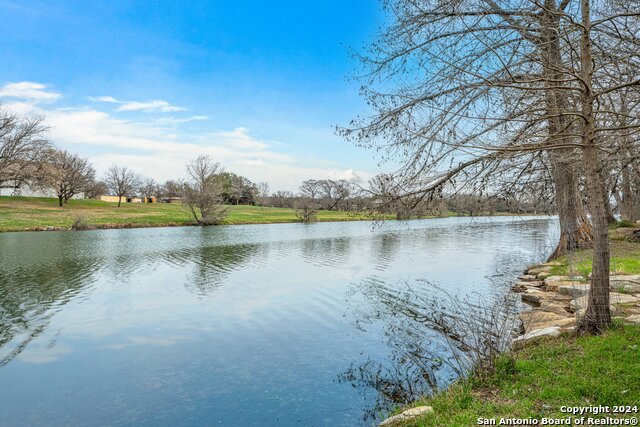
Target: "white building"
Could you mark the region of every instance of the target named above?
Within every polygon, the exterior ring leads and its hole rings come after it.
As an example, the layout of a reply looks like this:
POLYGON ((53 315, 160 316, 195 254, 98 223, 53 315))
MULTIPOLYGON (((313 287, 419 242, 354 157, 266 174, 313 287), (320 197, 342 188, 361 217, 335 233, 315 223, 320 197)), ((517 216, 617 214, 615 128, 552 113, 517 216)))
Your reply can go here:
MULTIPOLYGON (((49 189, 43 188, 33 188, 28 185, 23 185, 17 188, 12 186, 10 187, 0 187, 0 196, 17 196, 32 197, 53 198, 57 198, 57 193, 54 189, 50 188, 49 189)), ((71 198, 76 199, 84 199, 84 193, 78 193, 71 198)))

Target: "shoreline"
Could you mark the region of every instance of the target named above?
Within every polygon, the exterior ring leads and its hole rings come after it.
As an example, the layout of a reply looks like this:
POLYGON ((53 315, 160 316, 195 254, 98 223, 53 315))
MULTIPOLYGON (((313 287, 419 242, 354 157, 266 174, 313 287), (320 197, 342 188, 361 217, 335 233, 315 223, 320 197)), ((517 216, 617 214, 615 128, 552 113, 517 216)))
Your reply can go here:
MULTIPOLYGON (((590 282, 588 278, 583 276, 558 275, 553 273, 554 267, 562 267, 562 262, 547 262, 528 267, 522 276, 518 277, 519 282, 512 286, 512 291, 521 295, 521 301, 531 308, 522 310, 519 316, 522 324, 522 333, 512 341, 512 348, 516 348, 550 337, 556 337, 565 332, 569 333, 574 331, 580 318, 586 310, 587 298, 590 288, 590 282)), ((609 294, 612 316, 627 324, 640 324, 640 303, 640 274, 619 274, 611 273, 609 294)))
MULTIPOLYGON (((171 222, 169 223, 145 224, 146 223, 102 224, 93 224, 84 226, 76 229, 68 227, 54 226, 43 226, 31 227, 19 230, 7 229, 0 228, 0 233, 44 232, 59 231, 82 231, 105 230, 152 228, 200 227, 197 223, 181 223, 171 222)), ((302 221, 288 220, 278 220, 274 221, 260 221, 232 222, 206 226, 202 226, 203 228, 225 226, 252 225, 287 224, 302 224, 302 221)), ((381 219, 356 218, 352 219, 324 219, 310 223, 343 222, 362 222, 385 221, 398 221, 394 219, 381 219)), ((414 218, 417 219, 430 219, 447 218, 452 216, 446 217, 436 217, 414 218)))
MULTIPOLYGON (((606 404, 628 403, 626 399, 632 401, 639 391, 621 393, 612 401, 612 395, 617 390, 626 390, 628 382, 623 378, 638 376, 628 362, 629 356, 636 360, 638 344, 630 345, 631 338, 640 339, 640 271, 628 267, 619 271, 612 270, 610 290, 612 315, 614 322, 610 330, 599 336, 576 337, 573 333, 579 318, 584 312, 590 285, 587 270, 579 270, 580 274, 568 268, 566 257, 558 260, 531 265, 514 282, 511 291, 518 294, 525 305, 519 314, 520 331, 512 337, 510 349, 501 354, 496 370, 487 375, 471 373, 469 377, 461 377, 448 387, 397 409, 381 422, 379 426, 432 426, 457 425, 461 421, 475 424, 479 419, 494 420, 512 418, 516 414, 530 413, 536 419, 547 417, 556 418, 560 417, 558 401, 580 406, 588 403, 580 393, 567 397, 566 388, 578 389, 575 384, 582 381, 588 384, 585 388, 597 389, 603 378, 602 373, 618 370, 617 383, 609 379, 611 386, 606 404), (608 357, 606 369, 602 366, 605 353, 608 357), (586 377, 584 370, 592 371, 586 377)), ((640 253, 627 255, 640 259, 640 253)))
MULTIPOLYGON (((81 231, 126 229, 176 227, 200 227, 197 223, 189 222, 168 222, 164 223, 120 223, 88 224, 82 225, 78 228, 48 225, 29 227, 22 229, 8 229, 0 227, 0 234, 5 233, 40 232, 63 231, 81 231)), ((310 224, 318 223, 353 222, 384 222, 409 221, 431 219, 462 218, 480 218, 503 217, 548 217, 551 215, 501 213, 490 215, 457 215, 435 216, 427 216, 400 220, 393 218, 384 218, 362 217, 346 218, 336 219, 328 218, 310 222, 310 224)), ((244 225, 294 224, 302 224, 301 221, 293 219, 279 220, 252 221, 254 220, 224 222, 217 225, 205 226, 208 227, 244 225)))

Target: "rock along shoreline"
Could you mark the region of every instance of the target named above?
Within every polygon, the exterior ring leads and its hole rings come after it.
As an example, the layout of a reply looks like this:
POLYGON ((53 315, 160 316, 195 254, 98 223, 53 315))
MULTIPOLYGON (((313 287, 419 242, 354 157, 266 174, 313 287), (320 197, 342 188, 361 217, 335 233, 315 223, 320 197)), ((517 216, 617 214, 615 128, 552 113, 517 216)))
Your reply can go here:
MULTIPOLYGON (((547 262, 529 267, 511 289, 515 292, 521 294, 521 300, 530 308, 520 313, 520 319, 522 323, 522 334, 516 337, 512 343, 512 348, 517 349, 531 342, 545 338, 557 336, 564 332, 569 332, 574 330, 579 319, 585 313, 590 285, 589 281, 581 276, 566 276, 552 275, 553 268, 562 264, 555 262, 547 262)), ((613 316, 621 319, 630 324, 640 324, 640 275, 610 275, 610 303, 613 316)))
MULTIPOLYGON (((528 267, 512 287, 512 291, 521 295, 521 300, 528 308, 520 313, 521 333, 512 340, 512 349, 519 349, 530 343, 572 331, 576 328, 578 321, 586 309, 588 293, 590 288, 589 280, 581 276, 567 276, 555 275, 551 273, 554 267, 563 265, 557 262, 548 262, 528 267)), ((614 318, 622 319, 626 323, 640 325, 640 274, 630 275, 615 274, 610 276, 610 292, 611 308, 614 318)), ((384 427, 396 425, 433 412, 433 408, 429 406, 418 406, 403 411, 382 421, 379 426, 384 427)))

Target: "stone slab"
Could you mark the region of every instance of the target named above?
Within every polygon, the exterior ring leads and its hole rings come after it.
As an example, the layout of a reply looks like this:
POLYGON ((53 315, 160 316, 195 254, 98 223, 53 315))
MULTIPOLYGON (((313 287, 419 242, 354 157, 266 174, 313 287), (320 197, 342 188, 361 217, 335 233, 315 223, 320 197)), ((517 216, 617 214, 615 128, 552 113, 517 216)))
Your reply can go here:
POLYGON ((550 327, 534 330, 514 339, 511 346, 515 349, 521 348, 529 343, 538 341, 546 338, 555 337, 559 336, 562 331, 560 327, 554 326, 550 327))
POLYGON ((402 422, 408 421, 422 415, 428 414, 433 412, 433 408, 429 406, 419 406, 417 407, 408 409, 404 411, 399 414, 393 416, 386 419, 379 424, 380 427, 391 426, 396 425, 402 422))
POLYGON ((582 296, 587 295, 590 289, 590 284, 571 283, 573 284, 568 284, 558 285, 557 290, 558 294, 569 296, 573 298, 577 298, 582 296))

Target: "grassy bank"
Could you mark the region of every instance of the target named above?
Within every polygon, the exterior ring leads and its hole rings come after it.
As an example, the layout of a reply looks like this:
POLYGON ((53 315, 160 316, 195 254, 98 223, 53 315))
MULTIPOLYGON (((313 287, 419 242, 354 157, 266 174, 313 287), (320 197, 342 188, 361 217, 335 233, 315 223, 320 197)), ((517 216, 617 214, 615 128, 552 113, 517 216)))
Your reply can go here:
MULTIPOLYGON (((407 426, 465 426, 478 425, 478 418, 495 418, 499 424, 499 418, 566 418, 568 414, 560 412, 561 406, 624 405, 640 405, 640 326, 617 326, 601 336, 571 337, 563 336, 526 347, 517 353, 505 355, 496 372, 481 379, 476 377, 460 381, 435 397, 416 402, 413 406, 428 405, 433 407, 434 413, 403 424, 407 426)), ((640 418, 640 413, 631 413, 626 416, 640 418)), ((592 417, 600 418, 616 414, 601 414, 592 417)))
MULTIPOLYGON (((610 264, 611 270, 611 274, 640 274, 640 244, 618 239, 614 240, 612 239, 610 243, 611 255, 610 264)), ((551 272, 554 275, 580 275, 586 277, 591 272, 592 264, 592 250, 581 250, 575 252, 568 256, 564 256, 556 260, 563 264, 553 268, 551 272)))
MULTIPOLYGON (((433 413, 403 424, 407 426, 461 426, 480 425, 478 419, 495 419, 498 426, 501 418, 555 418, 566 419, 568 414, 561 412, 561 406, 591 406, 638 405, 640 411, 640 326, 616 324, 603 335, 578 337, 566 335, 531 344, 525 348, 503 355, 496 371, 485 376, 475 376, 461 380, 435 396, 415 402, 412 406, 426 405, 433 407, 433 413)), ((640 274, 640 244, 625 240, 633 230, 629 229, 619 232, 613 228, 611 235, 611 274, 640 274)), ((562 264, 553 268, 551 275, 581 275, 586 278, 591 271, 592 250, 582 250, 556 260, 562 264)), ((611 412, 598 415, 587 415, 593 418, 616 417, 611 412)), ((625 415, 640 419, 640 412, 625 415)))
MULTIPOLYGON (((0 197, 0 231, 18 231, 38 229, 49 226, 69 228, 78 218, 82 220, 84 224, 106 228, 131 226, 136 227, 171 226, 189 225, 192 221, 189 212, 180 204, 123 204, 119 209, 116 204, 94 200, 70 200, 68 204, 61 208, 56 199, 20 197, 0 197)), ((277 223, 298 222, 293 209, 261 207, 255 206, 229 206, 229 214, 224 223, 230 224, 277 223)), ((365 220, 370 218, 363 214, 334 211, 318 211, 318 221, 338 221, 365 220)))

